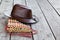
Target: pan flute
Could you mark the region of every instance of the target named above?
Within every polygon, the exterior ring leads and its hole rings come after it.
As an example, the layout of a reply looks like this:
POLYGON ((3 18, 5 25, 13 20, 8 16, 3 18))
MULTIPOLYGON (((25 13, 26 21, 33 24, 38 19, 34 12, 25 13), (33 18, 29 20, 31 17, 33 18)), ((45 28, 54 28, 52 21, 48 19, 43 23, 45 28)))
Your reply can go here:
POLYGON ((29 25, 26 25, 22 23, 17 21, 17 20, 10 18, 9 17, 7 27, 6 28, 7 32, 31 32, 32 31, 29 25))

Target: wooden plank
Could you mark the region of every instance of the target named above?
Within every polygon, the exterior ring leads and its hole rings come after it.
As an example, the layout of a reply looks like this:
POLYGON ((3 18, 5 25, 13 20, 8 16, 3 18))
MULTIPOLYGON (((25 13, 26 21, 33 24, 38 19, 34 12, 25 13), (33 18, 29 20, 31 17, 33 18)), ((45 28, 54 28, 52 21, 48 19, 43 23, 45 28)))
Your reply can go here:
POLYGON ((11 0, 2 0, 0 7, 0 40, 9 40, 9 38, 10 36, 6 33, 4 29, 5 29, 6 23, 5 23, 7 20, 7 18, 4 14, 6 13, 7 14, 11 13, 9 12, 11 7, 10 4, 11 6, 13 1, 11 0), (7 10, 7 11, 6 12, 6 10, 7 10))
POLYGON ((4 14, 8 16, 10 16, 13 6, 13 0, 6 0, 1 4, 5 6, 3 8, 4 10, 4 14))
POLYGON ((59 14, 60 16, 60 0, 48 0, 53 6, 57 11, 59 14))
POLYGON ((2 2, 0 6, 0 9, 1 13, 0 11, 1 15, 3 13, 9 16, 11 13, 12 8, 13 0, 2 0, 2 2), (2 10, 1 11, 1 9, 2 9, 2 10))
POLYGON ((9 40, 9 38, 10 36, 5 32, 5 28, 7 20, 7 17, 2 15, 0 15, 0 40, 9 40))
MULTIPOLYGON (((27 4, 27 5, 31 10, 32 8, 32 12, 34 16, 35 15, 39 18, 39 22, 37 24, 33 24, 32 27, 34 29, 38 31, 38 34, 34 35, 33 34, 34 40, 55 40, 53 35, 52 34, 51 30, 50 30, 49 26, 46 21, 43 14, 42 13, 36 1, 34 0, 26 0, 27 4)), ((44 1, 42 0, 38 2, 44 1)), ((42 4, 41 3, 41 5, 42 5, 42 4)))
POLYGON ((50 27, 52 30, 55 36, 55 38, 56 40, 60 40, 60 30, 59 32, 60 28, 60 18, 51 6, 47 1, 47 0, 42 1, 44 0, 39 0, 37 1, 39 5, 43 11, 45 13, 43 13, 45 17, 46 18, 48 23, 50 26, 50 27))
MULTIPOLYGON (((13 36, 12 35, 11 40, 32 40, 32 38, 28 38, 19 36, 15 35, 17 36, 13 36)), ((17 4, 25 5, 25 0, 17 0, 19 1, 15 0, 14 1, 14 5, 17 4)))

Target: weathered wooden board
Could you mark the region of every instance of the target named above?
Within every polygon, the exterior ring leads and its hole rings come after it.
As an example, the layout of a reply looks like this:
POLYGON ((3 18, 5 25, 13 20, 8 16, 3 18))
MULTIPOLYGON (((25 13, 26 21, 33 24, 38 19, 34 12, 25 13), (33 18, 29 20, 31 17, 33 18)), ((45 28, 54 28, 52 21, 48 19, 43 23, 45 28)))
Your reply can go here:
POLYGON ((59 14, 60 16, 60 0, 48 0, 53 6, 57 11, 59 14))
POLYGON ((3 13, 8 16, 10 16, 13 6, 13 0, 4 0, 2 3, 4 13, 3 11, 3 13), (4 5, 4 6, 3 7, 3 5, 4 5))
MULTIPOLYGON (((32 9, 32 13, 33 13, 33 15, 36 15, 39 18, 39 22, 37 24, 34 24, 32 26, 32 28, 38 31, 38 34, 35 35, 33 35, 33 38, 26 38, 27 37, 13 36, 11 37, 11 40, 33 40, 34 39, 34 40, 56 40, 57 39, 57 40, 60 40, 60 32, 59 31, 60 30, 60 18, 48 2, 47 0, 36 0, 36 1, 35 0, 27 0, 25 1, 25 0, 19 0, 17 1, 17 0, 2 0, 1 4, 0 4, 0 40, 9 40, 9 38, 10 36, 8 34, 6 34, 4 28, 5 27, 5 22, 7 20, 7 17, 5 15, 10 16, 13 7, 13 5, 17 4, 26 5, 27 4, 28 7, 31 9, 32 9), (43 10, 41 11, 41 9, 43 10), (36 2, 36 1, 38 1, 36 2), (43 11, 43 12, 42 12, 43 11), (51 29, 51 30, 50 30, 51 29)), ((54 2, 52 1, 52 4, 56 8, 56 10, 58 10, 59 13, 60 8, 59 8, 59 5, 60 3, 58 2, 59 0, 58 1, 57 0, 54 0, 54 2), (57 3, 55 6, 55 3, 57 3), (58 6, 56 6, 58 4, 58 6), (57 2, 58 2, 58 3, 57 2)), ((51 0, 49 0, 51 2, 51 0)), ((1 0, 0 0, 1 1, 1 0)))
POLYGON ((60 18, 51 6, 47 1, 48 0, 37 0, 37 1, 39 5, 43 11, 43 13, 45 17, 46 18, 48 23, 50 26, 50 27, 52 30, 55 36, 55 38, 56 40, 60 40, 60 30, 59 32, 60 28, 60 18))
POLYGON ((4 15, 5 13, 8 14, 10 13, 10 9, 13 1, 11 0, 2 0, 1 4, 0 5, 0 40, 9 40, 9 36, 10 37, 7 33, 6 35, 4 28, 5 30, 5 24, 7 23, 5 23, 7 19, 8 18, 4 15), (6 12, 6 10, 7 10, 7 11, 6 12))
MULTIPOLYGON (((11 36, 11 40, 32 40, 32 38, 28 38, 19 36, 11 36)), ((16 4, 25 5, 25 0, 17 0, 19 1, 15 0, 14 1, 14 6, 16 4)))
MULTIPOLYGON (((38 31, 38 34, 34 35, 33 34, 34 40, 55 40, 53 35, 52 34, 51 30, 50 30, 49 26, 46 21, 43 14, 40 9, 36 1, 34 0, 26 0, 27 4, 27 5, 31 10, 32 8, 32 12, 34 16, 35 15, 38 17, 39 21, 37 24, 33 24, 32 27, 34 29, 38 31)), ((44 1, 42 0, 38 2, 44 1)), ((42 2, 41 5, 43 5, 42 2)), ((37 1, 38 1, 39 0, 37 0, 37 1)), ((45 6, 45 5, 44 4, 44 6, 45 6)))

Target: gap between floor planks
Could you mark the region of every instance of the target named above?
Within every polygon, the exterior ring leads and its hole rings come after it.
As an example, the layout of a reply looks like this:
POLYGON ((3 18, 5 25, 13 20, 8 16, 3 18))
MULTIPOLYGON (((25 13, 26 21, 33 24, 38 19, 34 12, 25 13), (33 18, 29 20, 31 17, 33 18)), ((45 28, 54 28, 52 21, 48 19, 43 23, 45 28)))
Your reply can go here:
MULTIPOLYGON (((34 36, 34 40, 55 40, 54 37, 51 32, 49 26, 47 24, 43 14, 42 13, 39 7, 35 0, 26 0, 27 1, 27 6, 31 8, 34 15, 36 15, 39 18, 39 23, 32 25, 32 28, 38 30, 39 33, 36 35, 34 36), (49 36, 49 33, 50 33, 50 37, 48 38, 47 34, 45 34, 47 30, 47 32, 49 36), (43 24, 45 23, 46 25, 43 24), (40 29, 42 28, 43 30, 40 29), (43 20, 43 21, 42 20, 43 20), (46 28, 46 29, 45 28, 46 28), (45 29, 45 30, 44 29, 45 29), (40 32, 41 31, 41 32, 40 32), (43 31, 43 32, 42 32, 43 31), (45 35, 44 34, 45 34, 45 35)), ((38 1, 38 0, 37 1, 38 1)), ((41 0, 42 1, 42 0, 41 0)))
POLYGON ((60 18, 57 14, 56 12, 51 6, 48 2, 47 0, 42 1, 44 0, 37 0, 37 1, 39 5, 39 7, 40 5, 42 9, 47 20, 55 36, 55 40, 60 40, 60 30, 59 32, 60 28, 60 18))

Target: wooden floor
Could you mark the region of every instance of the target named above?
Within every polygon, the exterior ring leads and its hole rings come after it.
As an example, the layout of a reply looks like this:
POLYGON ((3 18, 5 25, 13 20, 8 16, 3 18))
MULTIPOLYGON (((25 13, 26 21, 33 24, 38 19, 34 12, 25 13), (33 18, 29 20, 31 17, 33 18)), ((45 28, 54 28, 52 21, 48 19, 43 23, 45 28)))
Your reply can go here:
POLYGON ((60 15, 59 11, 60 7, 58 4, 60 4, 59 1, 60 0, 53 0, 55 1, 51 0, 0 0, 0 40, 60 40, 60 16, 58 15, 60 15), (19 4, 28 6, 31 10, 32 8, 32 12, 34 16, 35 15, 39 18, 39 22, 36 24, 31 25, 32 29, 34 29, 38 31, 38 34, 34 35, 32 35, 32 38, 28 38, 19 36, 12 36, 11 34, 11 36, 5 33, 5 32, 4 28, 8 17, 6 15, 8 15, 9 16, 11 13, 13 6, 14 5, 16 4, 19 4), (54 5, 54 3, 55 3, 55 4, 54 5), (57 5, 58 5, 58 6, 57 7, 57 5))

